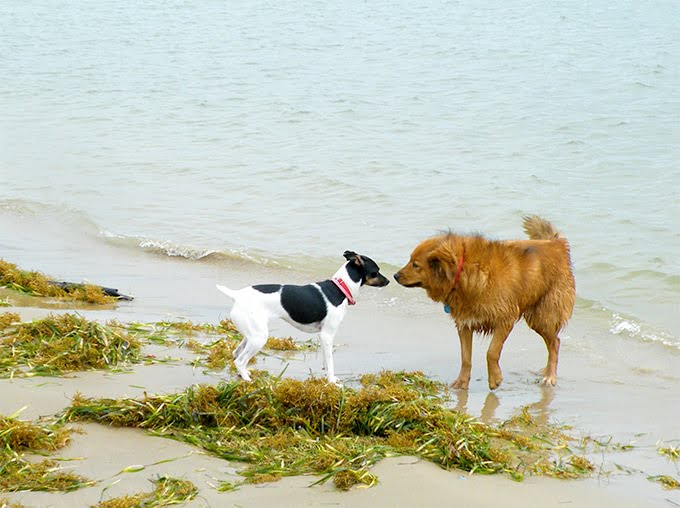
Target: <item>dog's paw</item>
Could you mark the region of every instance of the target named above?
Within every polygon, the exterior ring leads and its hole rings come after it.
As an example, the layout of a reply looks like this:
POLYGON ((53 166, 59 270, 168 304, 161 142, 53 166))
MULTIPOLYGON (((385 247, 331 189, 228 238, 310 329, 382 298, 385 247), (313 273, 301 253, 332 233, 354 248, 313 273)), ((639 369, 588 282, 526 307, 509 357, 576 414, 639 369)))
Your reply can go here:
POLYGON ((499 375, 490 376, 488 384, 491 391, 496 389, 502 384, 503 378, 501 374, 497 374, 499 375))
POLYGON ((337 377, 333 376, 329 376, 328 379, 329 383, 331 383, 339 387, 342 387, 343 385, 342 383, 337 377))
POLYGON ((541 384, 548 386, 555 386, 556 382, 556 377, 554 376, 546 376, 541 380, 541 384))
POLYGON ((252 381, 251 377, 247 371, 239 371, 238 373, 242 380, 248 382, 252 381))

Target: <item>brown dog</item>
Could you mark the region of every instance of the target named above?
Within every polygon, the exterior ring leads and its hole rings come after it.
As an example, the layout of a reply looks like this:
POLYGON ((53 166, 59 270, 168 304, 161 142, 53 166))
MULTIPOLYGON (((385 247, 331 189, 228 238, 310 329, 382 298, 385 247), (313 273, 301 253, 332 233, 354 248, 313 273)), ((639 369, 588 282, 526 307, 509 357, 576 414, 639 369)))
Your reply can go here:
POLYGON ((450 313, 456 324, 461 344, 461 367, 459 375, 452 385, 455 388, 468 389, 471 367, 472 337, 474 331, 493 335, 487 353, 488 380, 490 389, 496 389, 503 381, 499 359, 505 341, 516 322, 523 317, 528 325, 543 337, 548 350, 548 361, 544 373, 543 383, 555 385, 560 341, 558 334, 572 314, 575 296, 575 284, 571 266, 569 244, 549 222, 535 216, 524 218, 524 229, 530 240, 493 241, 480 236, 465 236, 449 233, 424 240, 413 251, 409 263, 394 275, 396 281, 406 287, 423 287, 431 299, 445 304, 445 310, 450 313))

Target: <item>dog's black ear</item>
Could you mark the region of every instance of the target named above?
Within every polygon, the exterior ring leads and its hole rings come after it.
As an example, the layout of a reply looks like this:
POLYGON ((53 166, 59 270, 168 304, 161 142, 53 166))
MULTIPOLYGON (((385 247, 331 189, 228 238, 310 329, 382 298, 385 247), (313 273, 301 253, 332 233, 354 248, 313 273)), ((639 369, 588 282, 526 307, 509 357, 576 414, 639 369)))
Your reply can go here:
POLYGON ((352 251, 346 250, 343 255, 348 261, 351 261, 358 266, 362 266, 363 265, 363 261, 360 255, 352 251))
POLYGON ((450 281, 453 279, 450 267, 450 263, 445 255, 439 252, 433 252, 428 258, 428 264, 433 275, 438 281, 450 281))

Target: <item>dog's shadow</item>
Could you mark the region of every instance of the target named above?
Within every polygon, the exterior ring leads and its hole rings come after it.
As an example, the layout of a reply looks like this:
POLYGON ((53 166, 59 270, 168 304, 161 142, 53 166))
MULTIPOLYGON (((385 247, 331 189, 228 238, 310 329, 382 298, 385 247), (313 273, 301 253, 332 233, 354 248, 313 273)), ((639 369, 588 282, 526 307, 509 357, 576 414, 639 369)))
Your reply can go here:
MULTIPOLYGON (((539 400, 516 409, 526 408, 532 415, 536 423, 541 426, 547 425, 553 412, 550 406, 554 399, 555 391, 553 387, 542 385, 539 386, 540 394, 539 400)), ((501 404, 501 398, 494 392, 489 392, 484 400, 479 416, 480 421, 488 424, 498 420, 497 415, 497 411, 501 404)), ((460 412, 468 413, 469 394, 468 390, 453 390, 456 402, 454 409, 460 412)))

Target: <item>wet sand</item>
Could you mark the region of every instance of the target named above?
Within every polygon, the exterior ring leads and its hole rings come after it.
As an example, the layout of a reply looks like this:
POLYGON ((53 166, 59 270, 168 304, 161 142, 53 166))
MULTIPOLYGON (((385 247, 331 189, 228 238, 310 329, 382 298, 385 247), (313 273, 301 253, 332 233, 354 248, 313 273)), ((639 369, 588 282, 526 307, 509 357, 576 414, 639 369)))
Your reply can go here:
MULTIPOLYGON (((667 491, 647 479, 647 475, 671 474, 678 478, 678 466, 657 455, 657 442, 677 440, 680 409, 672 402, 680 391, 680 379, 672 357, 664 361, 646 345, 621 347, 620 338, 614 336, 593 338, 592 330, 600 325, 579 318, 579 308, 564 335, 557 387, 549 388, 536 384, 547 356, 541 340, 520 323, 512 333, 501 359, 505 380, 499 389, 490 393, 486 384, 485 350, 489 340, 475 339, 471 390, 454 392, 457 408, 488 421, 507 419, 525 405, 538 418, 571 425, 573 434, 608 438, 620 444, 634 444, 631 451, 609 452, 590 458, 601 469, 593 478, 574 482, 531 477, 519 484, 504 476, 472 476, 460 471, 446 471, 410 456, 385 460, 373 469, 381 484, 340 493, 330 484, 309 487, 317 477, 289 478, 267 485, 244 485, 234 492, 220 493, 214 487, 221 481, 238 481, 239 465, 218 459, 188 445, 149 435, 135 429, 116 429, 93 424, 79 425, 85 433, 73 435, 72 443, 55 456, 75 459, 62 465, 99 482, 96 486, 65 494, 23 492, 8 494, 9 499, 31 506, 87 506, 110 497, 152 489, 148 480, 162 474, 187 478, 196 484, 201 494, 187 506, 414 506, 562 506, 595 507, 680 506, 680 491, 667 491), (130 465, 146 465, 140 472, 117 474, 130 465)), ((365 289, 341 326, 336 341, 335 363, 338 375, 349 386, 361 373, 389 370, 420 370, 436 379, 452 382, 459 366, 457 338, 452 324, 444 312, 431 312, 425 320, 419 311, 431 304, 424 298, 411 309, 382 305, 365 289)), ((67 406, 76 391, 88 397, 136 397, 146 393, 166 393, 179 391, 194 383, 216 383, 229 373, 208 373, 187 364, 189 352, 154 345, 154 354, 179 358, 171 363, 135 367, 128 373, 84 372, 56 378, 47 377, 0 379, 0 414, 11 414, 25 406, 20 418, 30 419, 57 414, 67 406)), ((78 310, 89 319, 139 321, 185 318, 215 323, 228 315, 226 303, 218 292, 188 293, 171 308, 170 315, 161 311, 162 292, 170 289, 166 285, 147 295, 151 306, 141 298, 104 311, 78 310)), ((291 358, 259 355, 257 367, 299 378, 322 374, 320 353, 310 352, 291 358)), ((285 324, 279 322, 270 330, 272 335, 310 338, 285 324)), ((49 310, 22 307, 3 309, 21 312, 23 320, 45 315, 49 310)), ((254 274, 240 271, 228 275, 227 280, 243 281, 254 278, 254 274)), ((188 276, 186 280, 173 280, 173 287, 189 287, 197 281, 188 276)), ((215 282, 211 268, 197 280, 215 282)))

